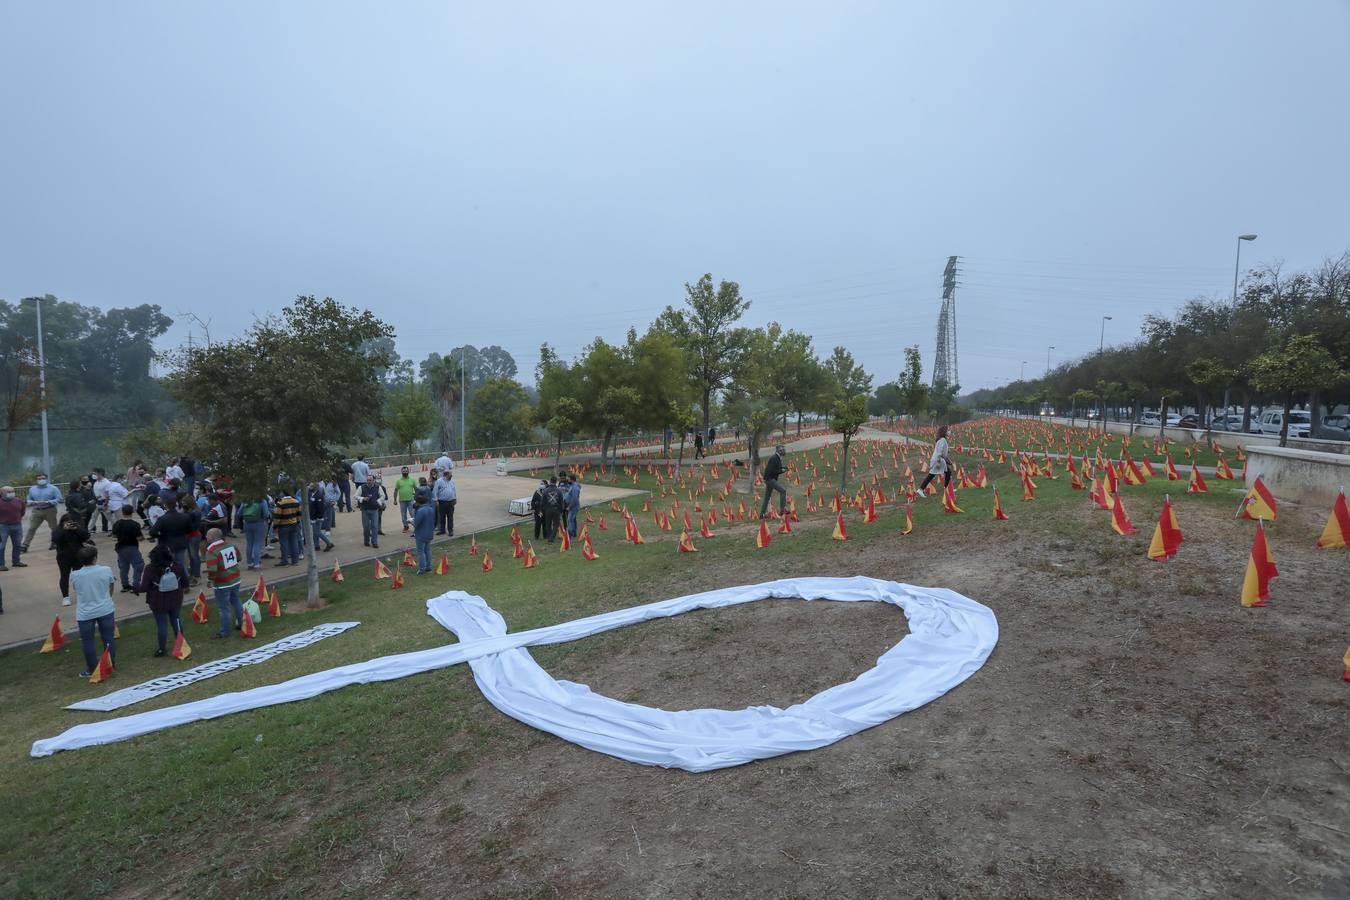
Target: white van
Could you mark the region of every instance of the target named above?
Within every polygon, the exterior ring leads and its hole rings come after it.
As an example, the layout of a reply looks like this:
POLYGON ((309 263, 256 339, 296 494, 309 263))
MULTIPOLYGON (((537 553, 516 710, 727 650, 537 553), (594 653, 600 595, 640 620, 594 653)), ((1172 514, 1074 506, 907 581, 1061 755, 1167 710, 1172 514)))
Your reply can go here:
MULTIPOLYGON (((1311 428, 1311 416, 1308 411, 1296 410, 1291 410, 1289 418, 1288 431, 1288 437, 1308 438, 1311 428)), ((1279 435, 1283 425, 1283 410, 1272 410, 1264 413, 1259 420, 1259 426, 1261 433, 1269 435, 1279 435)))

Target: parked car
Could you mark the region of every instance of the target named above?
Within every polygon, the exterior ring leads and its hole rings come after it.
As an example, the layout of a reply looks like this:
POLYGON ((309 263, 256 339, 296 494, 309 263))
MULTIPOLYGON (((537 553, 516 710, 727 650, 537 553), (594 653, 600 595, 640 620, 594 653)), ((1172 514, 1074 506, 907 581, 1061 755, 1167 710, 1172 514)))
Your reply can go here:
POLYGON ((1211 420, 1210 425, 1211 430, 1215 431, 1234 432, 1241 432, 1242 428, 1242 417, 1239 413, 1235 415, 1230 415, 1218 416, 1211 420))
MULTIPOLYGON (((1290 410, 1287 432, 1289 437, 1305 438, 1309 436, 1311 425, 1311 416, 1309 412, 1300 410, 1290 410)), ((1284 415, 1282 410, 1273 410, 1263 413, 1260 419, 1260 432, 1269 435, 1279 435, 1284 427, 1284 415)))
POLYGON ((1350 431, 1350 415, 1342 414, 1338 415, 1332 415, 1324 417, 1322 421, 1324 425, 1334 428, 1350 431))
POLYGON ((1314 436, 1318 439, 1324 440, 1345 441, 1350 440, 1350 428, 1339 427, 1333 424, 1327 424, 1325 419, 1318 427, 1314 436))
POLYGON ((1150 411, 1146 411, 1141 414, 1138 424, 1145 426, 1156 426, 1160 425, 1161 421, 1160 415, 1156 412, 1150 411))
POLYGON ((1188 414, 1179 418, 1181 419, 1176 423, 1179 428, 1196 429, 1203 427, 1197 415, 1193 414, 1188 414))

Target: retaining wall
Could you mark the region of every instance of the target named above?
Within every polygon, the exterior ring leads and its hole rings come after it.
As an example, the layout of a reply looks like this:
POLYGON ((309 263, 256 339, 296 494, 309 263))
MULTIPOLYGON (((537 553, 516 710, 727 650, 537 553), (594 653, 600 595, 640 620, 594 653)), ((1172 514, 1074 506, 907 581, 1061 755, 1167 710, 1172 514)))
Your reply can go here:
POLYGON ((1290 447, 1286 448, 1249 445, 1246 449, 1246 483, 1249 488, 1259 475, 1278 500, 1287 499, 1300 503, 1330 506, 1334 501, 1340 486, 1350 482, 1350 455, 1322 452, 1290 447))

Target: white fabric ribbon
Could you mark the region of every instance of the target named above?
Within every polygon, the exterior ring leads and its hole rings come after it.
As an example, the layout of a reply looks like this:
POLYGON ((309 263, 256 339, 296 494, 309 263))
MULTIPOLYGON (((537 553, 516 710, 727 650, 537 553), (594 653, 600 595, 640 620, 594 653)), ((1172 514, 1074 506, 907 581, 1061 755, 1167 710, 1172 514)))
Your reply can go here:
POLYGON ((348 665, 283 682, 129 716, 76 726, 57 736, 33 743, 32 757, 118 741, 181 724, 312 697, 348 685, 395 679, 469 661, 480 690, 499 710, 523 722, 589 748, 638 763, 705 771, 827 745, 936 699, 980 669, 998 640, 998 625, 991 609, 952 591, 871 579, 806 577, 721 589, 652 603, 518 633, 508 633, 503 618, 480 597, 455 590, 427 601, 428 613, 459 637, 460 643, 348 665), (526 646, 568 642, 624 626, 703 608, 722 608, 769 598, 891 603, 904 610, 911 632, 878 659, 875 668, 786 709, 766 705, 738 710, 705 709, 668 711, 618 701, 595 693, 584 685, 552 679, 529 655, 526 646))

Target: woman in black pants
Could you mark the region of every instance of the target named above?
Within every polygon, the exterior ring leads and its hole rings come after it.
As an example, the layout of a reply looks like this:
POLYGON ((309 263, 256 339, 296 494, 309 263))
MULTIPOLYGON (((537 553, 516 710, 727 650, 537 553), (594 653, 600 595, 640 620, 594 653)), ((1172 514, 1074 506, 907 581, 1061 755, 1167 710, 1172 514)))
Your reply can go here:
POLYGON ((160 657, 166 655, 166 644, 171 627, 175 639, 182 630, 181 610, 188 573, 176 559, 172 551, 164 544, 158 544, 151 550, 149 561, 143 573, 140 587, 154 616, 156 625, 157 649, 153 656, 160 657), (174 573, 178 585, 173 590, 160 591, 164 574, 170 571, 174 573))
POLYGON ((59 585, 62 597, 62 606, 71 606, 69 584, 71 571, 78 566, 78 556, 80 548, 90 539, 90 533, 82 526, 78 514, 68 511, 60 518, 54 541, 59 572, 59 585))
POLYGON ((938 427, 937 438, 933 449, 928 473, 918 489, 921 495, 935 477, 941 475, 944 479, 944 487, 950 485, 952 477, 948 457, 947 425, 938 427))

